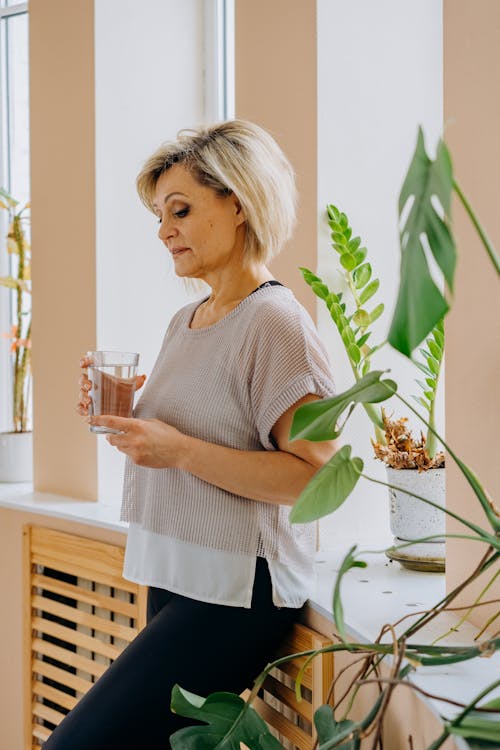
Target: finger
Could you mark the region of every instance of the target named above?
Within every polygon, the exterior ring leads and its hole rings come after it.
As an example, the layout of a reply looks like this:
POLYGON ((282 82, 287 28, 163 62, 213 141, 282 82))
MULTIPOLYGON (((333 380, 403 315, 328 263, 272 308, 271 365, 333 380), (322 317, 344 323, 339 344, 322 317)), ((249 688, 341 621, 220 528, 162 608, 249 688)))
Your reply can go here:
POLYGON ((88 415, 88 407, 83 405, 84 404, 79 403, 76 408, 77 413, 81 416, 87 417, 88 415))
POLYGON ((93 358, 87 355, 85 355, 80 358, 80 363, 79 363, 81 368, 86 368, 92 364, 93 364, 93 358))
POLYGON ((147 376, 143 374, 141 375, 136 376, 135 390, 139 390, 144 384, 146 380, 147 376))
POLYGON ((100 426, 124 432, 129 432, 133 430, 137 422, 134 418, 129 418, 106 415, 101 416, 92 416, 88 418, 89 425, 100 426))
POLYGON ((82 391, 83 390, 88 391, 92 387, 92 383, 91 382, 86 375, 81 375, 78 380, 78 383, 82 391))

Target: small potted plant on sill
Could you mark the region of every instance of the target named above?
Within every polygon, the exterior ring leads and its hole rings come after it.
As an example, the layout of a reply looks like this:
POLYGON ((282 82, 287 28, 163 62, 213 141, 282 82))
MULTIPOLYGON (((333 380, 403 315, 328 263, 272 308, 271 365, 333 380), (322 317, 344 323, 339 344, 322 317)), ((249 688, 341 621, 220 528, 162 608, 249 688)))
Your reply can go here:
POLYGON ((9 226, 7 236, 7 251, 12 258, 12 274, 0 278, 0 285, 8 289, 13 298, 15 320, 9 332, 3 332, 3 337, 10 340, 10 352, 12 380, 12 427, 10 431, 0 433, 0 481, 7 482, 30 481, 32 477, 32 434, 30 428, 31 367, 31 253, 28 239, 29 211, 29 203, 22 206, 4 189, 0 187, 0 207, 9 213, 9 226))
MULTIPOLYGON (((409 429, 407 416, 392 420, 384 408, 365 401, 363 406, 374 426, 375 438, 372 442, 375 456, 385 464, 389 483, 390 523, 396 547, 404 542, 431 537, 429 541, 403 551, 392 548, 386 553, 406 566, 418 570, 443 571, 445 563, 445 547, 444 542, 445 514, 432 506, 419 502, 406 491, 432 499, 439 506, 445 506, 445 459, 435 435, 435 402, 444 351, 444 327, 442 317, 435 325, 419 352, 420 356, 411 358, 424 379, 415 381, 422 391, 420 396, 414 396, 430 426, 416 438, 409 429)), ((316 295, 325 303, 343 344, 355 381, 358 382, 371 371, 371 357, 387 345, 387 341, 371 344, 372 325, 384 312, 384 303, 374 305, 372 300, 379 290, 379 280, 373 277, 372 265, 367 260, 367 251, 359 236, 354 236, 348 217, 334 205, 327 205, 327 219, 331 231, 332 247, 337 253, 342 276, 342 287, 349 292, 332 291, 322 279, 306 268, 301 268, 304 279, 316 295), (367 310, 369 300, 371 311, 367 310)), ((405 186, 414 179, 415 160, 410 170, 402 192, 408 198, 405 186)), ((446 223, 437 216, 435 221, 441 221, 446 232, 446 223)), ((413 219, 409 214, 407 224, 413 219)))

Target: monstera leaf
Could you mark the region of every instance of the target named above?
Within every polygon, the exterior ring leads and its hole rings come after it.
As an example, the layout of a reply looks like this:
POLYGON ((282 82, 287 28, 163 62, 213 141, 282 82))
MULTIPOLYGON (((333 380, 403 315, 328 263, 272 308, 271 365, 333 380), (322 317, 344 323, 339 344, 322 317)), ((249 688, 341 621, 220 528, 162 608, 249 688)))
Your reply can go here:
POLYGON ((389 379, 381 380, 384 371, 373 371, 358 380, 351 388, 337 396, 315 401, 305 404, 297 409, 293 418, 290 436, 292 440, 305 439, 312 441, 319 441, 335 439, 342 431, 338 426, 337 422, 346 409, 350 409, 348 417, 356 403, 369 404, 378 403, 387 399, 395 393, 397 389, 396 383, 389 379))
POLYGON ((346 720, 338 722, 335 720, 331 706, 323 705, 314 713, 314 721, 318 736, 318 750, 324 750, 335 747, 338 750, 357 750, 360 746, 360 741, 358 738, 349 740, 341 745, 336 745, 335 740, 341 741, 341 739, 348 735, 356 728, 356 724, 352 721, 346 720))
POLYGON ((181 729, 170 736, 171 750, 238 750, 245 745, 251 750, 282 750, 282 746, 271 734, 266 724, 256 712, 241 698, 233 693, 221 692, 214 693, 205 699, 175 685, 172 691, 171 709, 176 713, 205 723, 181 729))
POLYGON ((359 457, 351 458, 351 446, 347 445, 341 448, 313 477, 294 504, 290 514, 290 522, 295 523, 304 523, 319 519, 335 511, 348 497, 359 479, 363 466, 363 461, 359 457))
POLYGON ((413 200, 401 232, 401 273, 399 293, 388 339, 390 344, 399 351, 409 357, 414 349, 424 340, 448 310, 448 304, 442 292, 433 280, 424 248, 426 243, 443 274, 448 289, 452 292, 456 260, 455 244, 448 225, 453 179, 451 159, 444 142, 439 143, 435 160, 431 160, 425 151, 423 131, 419 129, 416 149, 400 194, 399 205, 400 217, 413 200), (440 205, 436 207, 436 198, 440 205))

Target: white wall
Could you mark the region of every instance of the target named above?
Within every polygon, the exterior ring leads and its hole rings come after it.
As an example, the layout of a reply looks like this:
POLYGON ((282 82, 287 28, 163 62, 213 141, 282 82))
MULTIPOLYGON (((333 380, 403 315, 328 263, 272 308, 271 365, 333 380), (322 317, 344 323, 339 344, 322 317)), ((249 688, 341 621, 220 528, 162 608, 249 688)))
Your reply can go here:
MULTIPOLYGON (((376 326, 371 339, 383 340, 387 334, 399 279, 399 252, 397 222, 397 201, 400 189, 415 143, 418 124, 423 125, 428 145, 434 147, 442 128, 442 1, 437 0, 318 0, 318 196, 321 227, 318 252, 320 276, 331 276, 335 251, 331 250, 328 228, 324 219, 324 206, 333 202, 349 216, 355 233, 361 236, 368 249, 368 258, 381 282, 380 290, 374 299, 385 303, 386 311, 376 326)), ((320 523, 321 546, 329 546, 337 537, 382 538, 388 534, 388 505, 386 488, 362 481, 341 510, 320 523)), ((366 473, 386 481, 383 466, 375 461, 367 436, 372 428, 363 413, 357 409, 344 433, 343 442, 353 444, 353 454, 364 458, 366 473)), ((319 330, 329 349, 339 392, 351 386, 353 381, 342 344, 322 304, 319 309, 319 330)), ((415 369, 396 353, 386 347, 373 362, 374 368, 391 369, 402 395, 419 394, 413 383, 415 369)), ((443 404, 441 399, 437 425, 443 426, 443 404)), ((393 407, 396 415, 405 416, 397 400, 393 407)))
MULTIPOLYGON (((182 284, 174 275, 166 250, 156 237, 157 228, 156 219, 141 204, 135 191, 135 178, 143 163, 162 141, 173 138, 179 129, 199 125, 204 119, 204 77, 203 0, 146 0, 95 0, 96 147, 97 253, 97 348, 136 351, 140 352, 140 372, 150 373, 170 317, 188 299, 182 284)), ((120 502, 123 459, 103 438, 99 439, 99 498, 106 502, 120 502)))

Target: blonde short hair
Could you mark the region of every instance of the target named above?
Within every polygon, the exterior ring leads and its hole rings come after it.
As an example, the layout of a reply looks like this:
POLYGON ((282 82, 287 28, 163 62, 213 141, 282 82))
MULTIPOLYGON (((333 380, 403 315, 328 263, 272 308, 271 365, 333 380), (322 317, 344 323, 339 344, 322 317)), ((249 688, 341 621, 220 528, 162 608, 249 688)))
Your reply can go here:
POLYGON ((292 233, 295 223, 296 190, 293 169, 275 140, 262 128, 248 121, 232 120, 193 130, 182 130, 175 140, 165 143, 147 160, 137 178, 137 190, 142 201, 148 209, 152 211, 156 184, 161 175, 175 164, 183 164, 201 184, 210 187, 220 195, 234 194, 242 206, 246 220, 245 254, 247 258, 260 262, 267 262, 279 252, 292 233))

